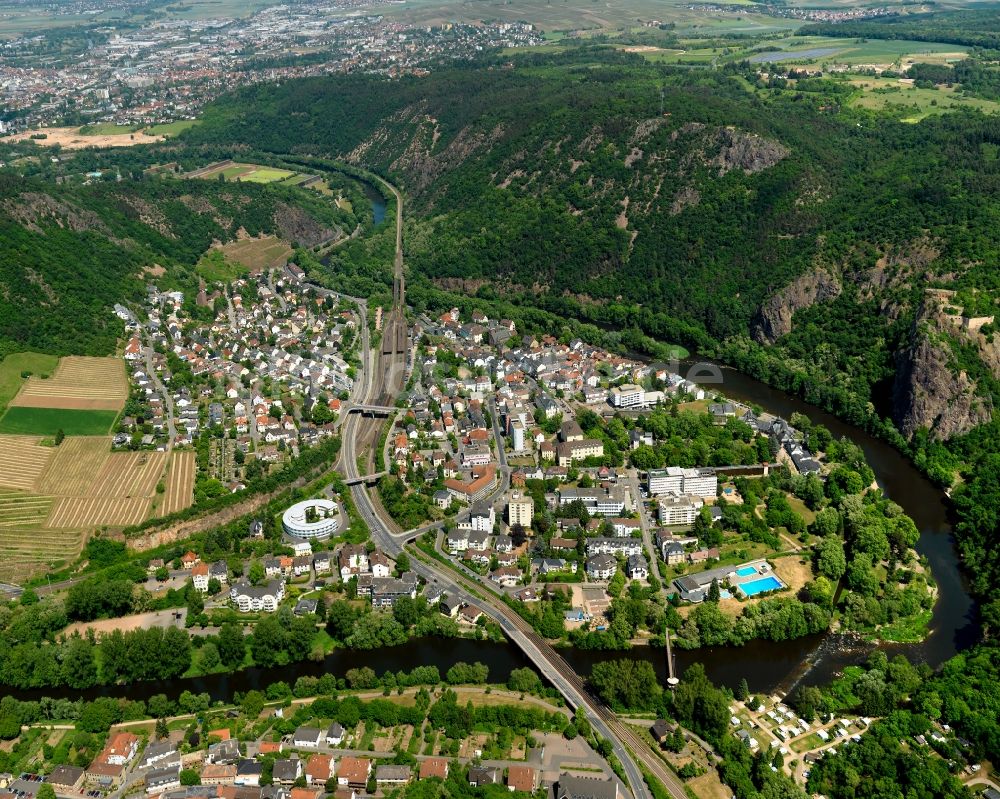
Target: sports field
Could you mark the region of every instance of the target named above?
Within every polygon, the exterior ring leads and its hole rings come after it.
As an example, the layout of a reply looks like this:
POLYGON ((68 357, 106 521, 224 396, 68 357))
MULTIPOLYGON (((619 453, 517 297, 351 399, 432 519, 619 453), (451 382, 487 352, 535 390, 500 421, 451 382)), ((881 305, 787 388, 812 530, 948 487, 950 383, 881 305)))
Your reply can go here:
POLYGON ((293 171, 255 164, 243 163, 235 163, 209 170, 199 176, 200 178, 218 180, 220 173, 226 181, 234 181, 260 183, 271 183, 286 180, 297 174, 293 171))

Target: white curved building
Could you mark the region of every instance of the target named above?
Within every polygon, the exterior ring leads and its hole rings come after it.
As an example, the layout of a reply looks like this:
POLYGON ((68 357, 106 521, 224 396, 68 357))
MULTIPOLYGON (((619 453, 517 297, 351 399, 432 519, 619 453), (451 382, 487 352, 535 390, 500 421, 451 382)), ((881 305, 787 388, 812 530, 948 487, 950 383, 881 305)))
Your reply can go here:
POLYGON ((335 533, 339 527, 340 519, 340 513, 336 502, 324 499, 311 499, 297 503, 286 510, 283 515, 282 522, 284 531, 293 537, 305 539, 326 538, 335 533))

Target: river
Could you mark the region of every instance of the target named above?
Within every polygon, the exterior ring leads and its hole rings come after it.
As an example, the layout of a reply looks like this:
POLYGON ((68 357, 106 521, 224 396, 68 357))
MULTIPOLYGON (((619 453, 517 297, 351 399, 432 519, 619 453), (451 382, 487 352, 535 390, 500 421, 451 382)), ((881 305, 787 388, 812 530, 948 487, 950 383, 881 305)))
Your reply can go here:
MULTIPOLYGON (((827 427, 835 437, 846 436, 861 446, 881 488, 913 519, 921 535, 915 549, 926 558, 939 591, 928 638, 919 644, 880 644, 889 657, 901 652, 911 660, 936 666, 978 641, 977 608, 960 571, 944 495, 894 447, 801 400, 732 369, 701 359, 721 372, 723 383, 701 378, 690 362, 682 363, 681 372, 696 382, 711 383, 726 396, 788 419, 796 411, 827 427)), ((508 644, 457 639, 414 639, 401 646, 375 651, 338 650, 319 662, 307 661, 273 669, 250 669, 235 673, 125 686, 101 687, 82 692, 65 689, 45 689, 9 692, 25 700, 47 696, 87 699, 106 695, 140 700, 161 692, 175 697, 185 690, 209 693, 214 700, 230 700, 234 692, 261 689, 280 679, 292 684, 299 676, 344 675, 349 669, 369 666, 377 672, 408 670, 419 665, 437 665, 443 675, 453 663, 481 661, 489 666, 491 681, 505 681, 511 670, 531 665, 521 652, 508 644)), ((789 691, 800 679, 810 684, 826 683, 847 665, 861 662, 875 647, 851 635, 821 634, 783 642, 753 641, 744 646, 674 650, 675 664, 679 674, 691 663, 702 662, 709 677, 717 684, 734 687, 745 677, 752 692, 789 691)), ((637 646, 627 652, 580 650, 569 647, 559 650, 579 674, 588 676, 595 662, 624 657, 649 660, 663 680, 667 672, 665 651, 637 646)), ((360 182, 371 205, 376 226, 385 218, 386 201, 374 186, 360 182)))
MULTIPOLYGON (((729 397, 786 417, 798 411, 829 428, 836 437, 847 436, 863 448, 880 487, 912 517, 921 534, 916 549, 926 557, 939 590, 929 637, 919 644, 881 645, 888 655, 903 653, 912 660, 937 665, 978 641, 977 609, 961 575, 943 495, 901 453, 885 443, 800 400, 728 368, 720 367, 723 378, 722 391, 729 397)), ((282 680, 292 683, 299 677, 332 673, 342 676, 350 669, 368 665, 378 673, 435 664, 443 674, 453 663, 481 661, 489 666, 491 680, 504 682, 512 669, 531 665, 520 651, 509 644, 458 639, 415 639, 401 646, 373 651, 338 650, 319 662, 307 661, 273 669, 249 669, 242 672, 160 682, 98 688, 82 692, 63 690, 11 691, 22 699, 38 699, 41 695, 91 698, 104 695, 143 699, 160 692, 176 697, 184 690, 209 693, 213 699, 230 700, 234 692, 265 688, 271 682, 282 680)), ((787 691, 800 679, 812 684, 827 682, 846 665, 862 661, 874 647, 849 635, 821 634, 783 642, 753 641, 744 646, 673 651, 679 673, 692 663, 701 662, 714 683, 734 687, 745 677, 753 692, 787 691)), ((627 652, 587 651, 567 647, 560 651, 581 676, 589 674, 595 662, 622 657, 649 659, 661 677, 666 677, 666 654, 658 648, 635 647, 627 652)))
POLYGON ((385 199, 375 186, 363 180, 357 179, 361 186, 365 196, 371 204, 373 215, 373 222, 376 227, 384 220, 386 214, 387 204, 385 199))

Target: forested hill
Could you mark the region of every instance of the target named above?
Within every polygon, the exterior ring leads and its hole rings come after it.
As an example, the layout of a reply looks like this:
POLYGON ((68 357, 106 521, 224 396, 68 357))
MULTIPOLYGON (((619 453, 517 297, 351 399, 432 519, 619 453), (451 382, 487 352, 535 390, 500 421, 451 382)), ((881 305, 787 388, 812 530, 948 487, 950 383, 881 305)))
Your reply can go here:
POLYGON ((160 284, 187 288, 192 305, 198 284, 192 268, 214 240, 231 241, 242 227, 248 234, 281 233, 286 219, 302 224, 309 219, 317 227, 334 224, 333 204, 317 202, 299 193, 270 187, 197 181, 150 180, 63 187, 44 180, 0 177, 0 321, 0 354, 27 349, 62 354, 106 354, 114 350, 123 327, 111 311, 115 303, 141 299, 149 274, 143 270, 157 265, 167 271, 160 284))
MULTIPOLYGON (((973 475, 1000 443, 991 421, 999 399, 1000 353, 993 340, 1000 246, 1000 119, 969 113, 941 115, 912 125, 848 106, 848 85, 812 78, 764 85, 745 64, 714 71, 663 67, 616 50, 584 47, 556 55, 529 55, 436 71, 427 77, 386 80, 368 76, 321 78, 248 88, 217 102, 186 140, 215 146, 241 144, 268 150, 347 158, 395 178, 410 196, 406 245, 408 267, 441 285, 485 296, 499 286, 507 298, 667 339, 717 354, 906 445, 886 417, 910 440, 916 460, 944 485, 951 484, 963 462, 973 475)), ((995 516, 976 520, 967 555, 976 558, 995 531, 995 516)), ((1000 555, 982 578, 1000 574, 1000 555)))
POLYGON ((893 353, 909 349, 920 312, 936 327, 937 310, 926 306, 923 289, 931 283, 947 288, 986 286, 1000 240, 998 212, 1000 119, 953 114, 910 125, 843 108, 841 87, 829 81, 803 80, 786 89, 755 89, 744 75, 660 67, 614 50, 583 49, 564 54, 438 71, 427 77, 388 81, 365 75, 256 86, 220 101, 188 138, 209 144, 242 143, 271 150, 341 156, 391 175, 402 183, 422 220, 408 237, 408 264, 432 278, 490 279, 529 287, 538 295, 643 303, 643 314, 585 305, 578 310, 620 325, 642 324, 653 335, 682 337, 698 346, 752 335, 757 342, 789 346, 786 355, 812 369, 820 346, 825 379, 839 371, 838 388, 858 399, 860 413, 874 392, 908 434, 928 426, 947 438, 989 418, 989 403, 975 399, 982 382, 969 372, 956 423, 939 419, 950 388, 936 375, 938 397, 923 403, 922 366, 955 358, 915 351, 916 369, 892 361, 893 353), (897 365, 904 378, 891 385, 897 365), (826 310, 809 315, 816 301, 826 310))

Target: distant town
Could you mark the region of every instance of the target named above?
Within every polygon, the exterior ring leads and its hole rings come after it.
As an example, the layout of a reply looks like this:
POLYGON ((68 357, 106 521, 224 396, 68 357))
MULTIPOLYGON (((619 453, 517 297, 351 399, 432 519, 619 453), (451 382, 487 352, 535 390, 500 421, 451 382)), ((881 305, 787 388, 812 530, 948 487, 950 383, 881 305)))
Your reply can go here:
POLYGON ((194 119, 204 105, 222 93, 252 83, 360 70, 388 74, 420 73, 435 61, 467 57, 485 49, 534 45, 543 39, 529 23, 446 24, 418 28, 408 27, 377 14, 359 12, 350 0, 312 0, 302 4, 269 6, 244 17, 156 20, 138 26, 95 23, 65 44, 55 30, 0 42, 0 99, 5 111, 1 133, 58 124, 144 126, 194 119))

